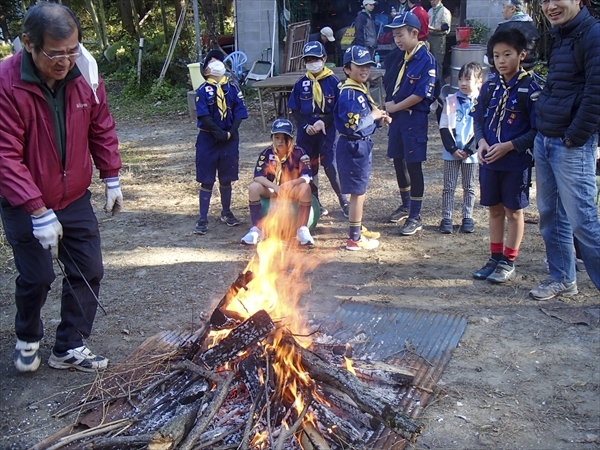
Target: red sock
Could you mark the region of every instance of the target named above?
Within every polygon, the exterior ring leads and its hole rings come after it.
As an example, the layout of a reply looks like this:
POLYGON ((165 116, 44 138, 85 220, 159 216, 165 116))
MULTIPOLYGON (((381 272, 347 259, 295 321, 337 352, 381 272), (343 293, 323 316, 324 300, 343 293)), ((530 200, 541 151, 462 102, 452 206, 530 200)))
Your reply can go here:
POLYGON ((517 249, 513 249, 505 246, 503 254, 507 261, 513 263, 518 255, 519 250, 517 249))

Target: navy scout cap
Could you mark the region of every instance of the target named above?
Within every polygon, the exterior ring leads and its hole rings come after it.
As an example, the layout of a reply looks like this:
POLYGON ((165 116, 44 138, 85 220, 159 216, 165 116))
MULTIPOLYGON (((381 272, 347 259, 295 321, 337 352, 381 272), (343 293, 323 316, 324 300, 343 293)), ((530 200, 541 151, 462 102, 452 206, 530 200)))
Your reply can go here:
POLYGON ((289 135, 291 137, 293 137, 293 127, 292 122, 287 119, 279 118, 273 122, 271 130, 271 134, 282 133, 289 135))
POLYGON ((408 11, 396 16, 390 24, 384 26, 384 29, 389 31, 406 26, 410 26, 420 31, 421 27, 420 22, 418 18, 414 13, 408 11))
POLYGON ((325 56, 326 52, 323 44, 317 41, 310 41, 306 43, 303 49, 303 58, 310 56, 319 58, 323 58, 325 56))
POLYGON ((220 50, 216 49, 213 49, 208 52, 203 60, 202 59, 200 70, 201 70, 201 74, 204 75, 204 71, 208 64, 210 60, 214 58, 218 60, 223 62, 225 58, 225 54, 220 50))
POLYGON ((374 61, 371 58, 369 51, 364 47, 357 45, 352 45, 345 51, 343 59, 343 64, 353 63, 360 66, 369 64, 372 65, 376 65, 374 61))

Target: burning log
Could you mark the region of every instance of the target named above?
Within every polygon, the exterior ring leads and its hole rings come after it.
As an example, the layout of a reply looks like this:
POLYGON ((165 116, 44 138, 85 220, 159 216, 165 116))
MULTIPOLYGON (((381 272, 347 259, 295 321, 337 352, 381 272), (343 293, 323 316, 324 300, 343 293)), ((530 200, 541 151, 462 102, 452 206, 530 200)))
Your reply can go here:
POLYGON ((356 373, 357 377, 365 381, 371 381, 377 383, 382 383, 395 386, 396 385, 408 385, 412 383, 416 375, 414 372, 406 368, 394 366, 378 361, 367 363, 359 361, 353 361, 353 367, 356 373))
POLYGON ((355 401, 359 408, 375 417, 392 430, 413 444, 425 426, 411 418, 407 415, 396 410, 386 401, 373 395, 367 386, 363 384, 353 375, 347 371, 332 367, 316 355, 296 344, 292 337, 285 337, 286 340, 291 341, 291 345, 295 345, 297 351, 301 356, 303 365, 314 379, 334 386, 346 393, 355 401))
MULTIPOLYGON (((313 402, 311 406, 318 420, 318 425, 322 425, 324 429, 319 428, 323 434, 336 444, 344 447, 358 443, 363 441, 363 435, 353 426, 347 421, 342 419, 336 415, 329 409, 320 403, 318 402, 313 402)), ((311 441, 315 446, 315 443, 311 437, 311 441)))
POLYGON ((232 362, 242 352, 250 348, 258 342, 265 338, 275 327, 270 317, 264 310, 260 310, 240 325, 232 330, 225 338, 216 345, 201 354, 200 358, 207 367, 211 369, 221 366, 228 362, 232 362))
POLYGON ((329 446, 325 440, 321 435, 317 429, 311 424, 309 423, 304 426, 300 440, 303 450, 330 450, 329 446))
POLYGON ((195 421, 203 400, 197 400, 189 405, 185 405, 178 408, 174 416, 157 431, 152 436, 148 444, 148 450, 170 450, 176 448, 177 446, 190 431, 195 421))
POLYGON ((224 312, 222 308, 227 306, 236 296, 237 294, 242 288, 246 290, 248 289, 247 284, 254 278, 254 274, 250 271, 243 272, 238 277, 230 287, 213 312, 210 319, 210 324, 216 328, 225 328, 232 323, 238 323, 244 320, 243 319, 231 311, 224 312))

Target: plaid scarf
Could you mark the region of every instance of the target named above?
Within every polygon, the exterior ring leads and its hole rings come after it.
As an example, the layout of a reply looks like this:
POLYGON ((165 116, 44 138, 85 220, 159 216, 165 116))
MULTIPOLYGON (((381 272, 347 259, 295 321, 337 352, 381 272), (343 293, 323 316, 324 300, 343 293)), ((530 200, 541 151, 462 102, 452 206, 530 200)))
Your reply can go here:
MULTIPOLYGON (((493 115, 489 124, 489 128, 492 129, 494 125, 496 119, 498 119, 497 126, 496 135, 500 143, 501 128, 503 120, 505 116, 507 103, 510 95, 511 90, 515 88, 519 84, 520 80, 529 74, 522 68, 521 69, 514 84, 512 86, 508 86, 503 76, 501 75, 498 76, 503 92, 494 111, 493 115)), ((523 113, 527 113, 524 110, 523 113)))
POLYGON ((396 80, 395 86, 392 95, 395 95, 398 91, 400 87, 401 82, 405 72, 406 65, 414 56, 420 48, 425 46, 425 42, 419 41, 415 47, 411 52, 405 52, 403 64, 402 65, 396 80))
POLYGON ((317 106, 321 109, 321 113, 325 111, 325 102, 323 93, 319 81, 329 76, 333 75, 333 71, 327 67, 324 67, 322 71, 316 76, 309 71, 307 71, 306 75, 311 82, 312 85, 313 101, 312 107, 314 112, 317 106))
POLYGON ((217 101, 217 105, 219 112, 222 121, 227 115, 227 107, 225 99, 224 93, 221 86, 227 83, 229 81, 225 75, 219 82, 212 78, 208 78, 206 81, 209 85, 215 86, 217 101))

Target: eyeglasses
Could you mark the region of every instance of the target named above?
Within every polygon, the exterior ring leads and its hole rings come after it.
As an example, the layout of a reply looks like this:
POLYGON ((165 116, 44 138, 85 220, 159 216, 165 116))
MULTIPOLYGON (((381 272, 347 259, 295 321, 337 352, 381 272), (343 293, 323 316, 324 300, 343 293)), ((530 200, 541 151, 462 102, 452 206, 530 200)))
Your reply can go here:
POLYGON ((68 54, 56 55, 52 56, 47 54, 44 50, 41 50, 42 52, 50 61, 55 62, 59 61, 60 59, 65 58, 70 60, 75 59, 80 56, 81 52, 79 51, 72 53, 68 54))

